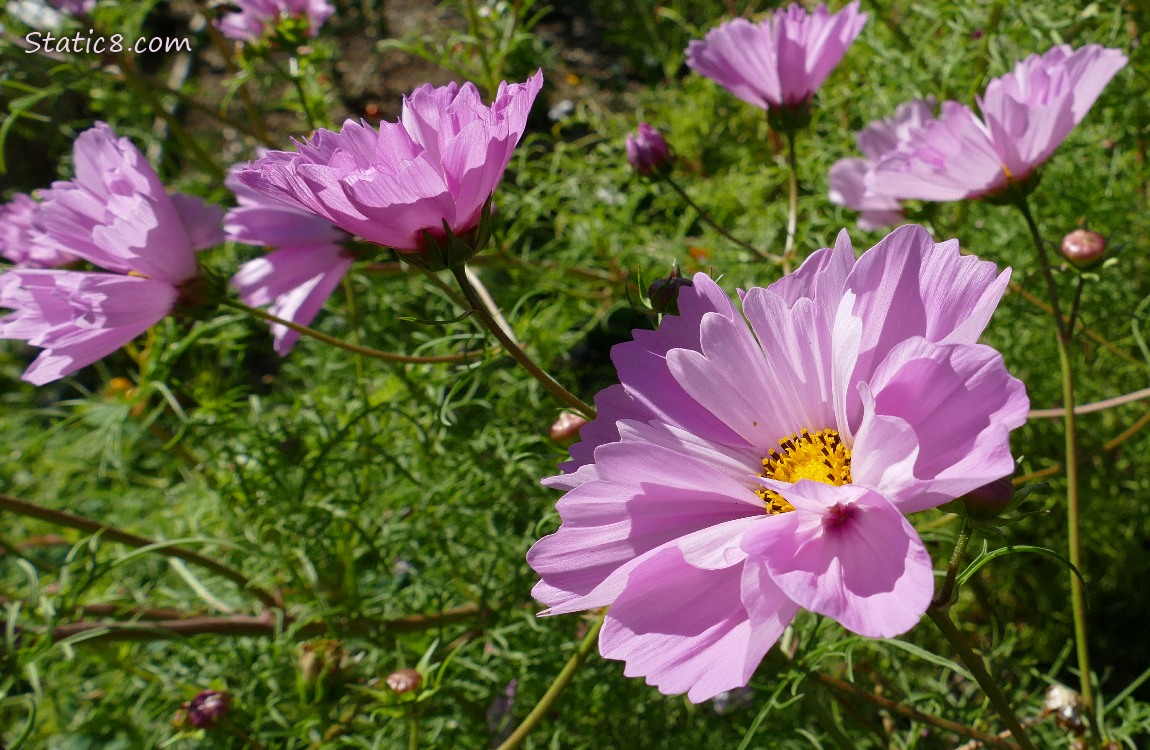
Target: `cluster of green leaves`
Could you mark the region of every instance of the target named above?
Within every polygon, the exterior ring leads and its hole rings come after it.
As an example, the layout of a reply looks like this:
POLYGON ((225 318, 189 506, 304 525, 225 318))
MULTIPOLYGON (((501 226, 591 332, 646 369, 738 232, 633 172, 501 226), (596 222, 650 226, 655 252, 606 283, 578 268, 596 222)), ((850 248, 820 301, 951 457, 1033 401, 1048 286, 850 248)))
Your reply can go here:
MULTIPOLYGON (((473 353, 459 365, 384 365, 303 338, 286 360, 272 354, 264 325, 231 313, 201 322, 167 320, 130 349, 50 387, 34 389, 18 381, 31 352, 11 343, 0 350, 0 428, 5 436, 0 492, 207 554, 246 575, 248 590, 180 559, 4 512, 0 582, 7 625, 0 653, 0 741, 10 748, 481 747, 497 743, 543 694, 591 622, 579 616, 537 619, 524 554, 533 541, 557 528, 556 495, 537 484, 566 454, 545 436, 559 408, 486 338, 446 285, 394 263, 359 266, 316 323, 325 332, 382 349, 422 354, 473 353), (44 633, 70 624, 154 618, 169 610, 204 619, 259 615, 255 589, 279 591, 286 605, 258 635, 231 633, 132 641, 96 626, 55 640, 44 633), (207 688, 229 691, 229 718, 212 731, 171 725, 180 704, 207 688), (341 643, 321 687, 302 675, 300 644, 318 636, 341 643), (386 687, 386 676, 405 666, 421 670, 423 686, 402 696, 386 687), (404 630, 395 621, 473 606, 460 620, 404 630)), ((667 185, 634 179, 623 161, 623 137, 642 118, 664 130, 678 154, 675 177, 718 224, 770 253, 781 250, 786 219, 786 164, 762 114, 681 67, 684 44, 718 20, 714 2, 598 2, 590 5, 607 38, 631 63, 629 95, 581 102, 573 114, 523 139, 497 197, 497 235, 475 268, 530 352, 584 399, 612 381, 608 347, 656 321, 634 305, 640 279, 661 277, 672 263, 720 276, 728 291, 772 282, 783 270, 717 235, 667 185)), ((818 95, 812 128, 800 136, 799 255, 830 244, 844 226, 860 250, 883 235, 853 229, 854 215, 827 203, 827 168, 854 151, 851 133, 912 97, 972 99, 989 78, 1055 43, 1100 43, 1125 49, 1132 60, 1048 165, 1033 201, 1049 242, 1082 223, 1109 236, 1117 259, 1087 279, 1081 319, 1100 337, 1079 336, 1076 357, 1082 402, 1145 387, 1150 357, 1144 356, 1147 182, 1146 13, 1136 4, 901 2, 868 3, 869 25, 818 95)), ((699 707, 622 676, 622 664, 591 657, 526 748, 944 748, 961 738, 814 681, 810 672, 831 674, 921 711, 991 732, 1000 726, 944 642, 926 625, 892 642, 857 639, 830 622, 804 613, 746 690, 699 707)), ((208 109, 246 123, 240 85, 249 90, 279 146, 340 105, 341 93, 318 80, 339 44, 323 37, 291 69, 284 49, 237 59, 238 69, 214 80, 204 70, 147 99, 137 88, 162 79, 163 62, 140 61, 142 83, 131 86, 110 67, 85 58, 43 59, 6 42, 0 56, 7 180, 29 191, 68 171, 73 135, 99 117, 146 148, 171 186, 227 201, 220 179, 155 116, 158 101, 212 158, 246 159, 208 109)), ((1141 668, 1150 658, 1141 625, 1150 617, 1139 581, 1150 525, 1139 505, 1150 495, 1145 435, 1105 448, 1142 413, 1135 404, 1083 417, 1084 531, 1095 656, 1110 736, 1134 749, 1148 740, 1150 716, 1141 668)), ((1041 747, 1067 747, 1071 735, 1040 717, 1042 692, 1052 681, 1076 682, 1067 660, 1071 629, 1065 569, 1045 555, 1000 555, 972 575, 953 612, 982 649, 1041 747)), ((488 89, 552 61, 534 30, 544 7, 530 2, 468 2, 457 3, 460 24, 385 43, 465 72, 488 89)), ((939 238, 958 237, 969 250, 1014 269, 1014 281, 1041 297, 1041 280, 1024 224, 1008 209, 982 203, 912 207, 939 238)), ((1040 408, 1059 403, 1054 337, 1047 315, 1020 294, 1010 293, 987 334, 1040 408)), ((1063 486, 1057 474, 1029 506, 1042 511, 985 540, 990 551, 1010 544, 1064 548, 1063 486)), ((1062 430, 1056 420, 1034 420, 1015 435, 1022 473, 1059 462, 1062 430)), ((150 28, 166 5, 101 4, 96 20, 128 35, 150 28)), ((938 513, 915 519, 940 568, 954 542, 955 518, 938 513)), ((351 33, 360 18, 378 18, 378 3, 344 4, 330 28, 351 33)), ((228 245, 205 260, 224 276, 252 251, 228 245)), ((206 30, 194 31, 197 59, 215 54, 206 30)), ((1075 272, 1064 269, 1057 280, 1068 294, 1075 272)))

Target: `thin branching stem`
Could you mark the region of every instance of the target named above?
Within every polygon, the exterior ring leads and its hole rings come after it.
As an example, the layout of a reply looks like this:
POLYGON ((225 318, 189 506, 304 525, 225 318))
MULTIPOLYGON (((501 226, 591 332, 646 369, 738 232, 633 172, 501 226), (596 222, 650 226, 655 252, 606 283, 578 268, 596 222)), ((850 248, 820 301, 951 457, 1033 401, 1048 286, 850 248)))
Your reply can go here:
POLYGON ((896 713, 906 718, 933 726, 948 732, 972 739, 999 750, 1021 750, 1016 743, 950 720, 920 711, 904 704, 866 690, 856 685, 823 673, 811 672, 810 677, 836 691, 849 694, 872 704, 881 709, 896 713))
POLYGON ((279 317, 259 308, 251 307, 235 300, 224 300, 223 304, 239 309, 268 322, 281 325, 327 344, 367 357, 395 363, 416 364, 433 364, 456 363, 473 358, 476 354, 468 353, 427 356, 406 355, 382 351, 348 342, 307 327, 279 317))
MULTIPOLYGON (((1090 457, 1101 455, 1113 450, 1134 436, 1150 423, 1150 410, 1116 436, 1102 445, 1100 449, 1091 454, 1090 457)), ((1011 481, 1017 486, 1033 480, 1058 474, 1063 471, 1063 464, 1056 464, 1015 478, 1011 481)))
POLYGON ((736 237, 714 220, 683 188, 667 174, 663 179, 696 213, 702 221, 708 225, 723 237, 736 245, 757 255, 767 260, 780 261, 780 259, 749 243, 736 237))
POLYGON ((273 612, 269 610, 257 615, 199 616, 131 621, 115 620, 82 621, 57 625, 43 631, 56 641, 80 638, 83 643, 119 641, 145 642, 180 639, 200 635, 212 635, 224 637, 273 637, 288 630, 296 641, 334 633, 346 637, 374 637, 423 631, 474 620, 484 616, 483 610, 472 603, 440 612, 424 615, 412 615, 386 620, 365 618, 325 620, 299 622, 281 611, 273 612))
POLYGON ((473 312, 473 313, 496 338, 510 355, 557 399, 566 405, 576 410, 589 419, 594 419, 595 410, 565 388, 535 363, 507 332, 492 315, 472 283, 463 266, 451 270, 473 312))
MULTIPOLYGON (((1078 415, 1093 413, 1139 401, 1150 397, 1150 388, 1144 388, 1129 393, 1095 402, 1074 406, 1074 413, 1078 415)), ((1066 408, 1052 408, 1050 409, 1032 409, 1028 414, 1028 419, 1043 418, 1064 418, 1066 408)))
POLYGON ((278 597, 254 585, 245 574, 212 558, 178 545, 168 545, 161 541, 124 531, 115 527, 77 515, 48 508, 4 494, 0 494, 0 510, 93 534, 98 534, 104 539, 135 548, 155 547, 160 554, 176 558, 203 568, 237 584, 240 588, 250 593, 266 607, 278 608, 283 605, 278 597))

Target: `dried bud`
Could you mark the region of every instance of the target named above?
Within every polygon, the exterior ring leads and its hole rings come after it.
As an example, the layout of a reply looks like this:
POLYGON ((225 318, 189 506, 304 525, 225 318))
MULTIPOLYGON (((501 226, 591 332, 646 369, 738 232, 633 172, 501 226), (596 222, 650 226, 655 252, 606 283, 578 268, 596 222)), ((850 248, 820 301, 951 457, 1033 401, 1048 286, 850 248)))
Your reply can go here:
POLYGON ((1003 477, 973 490, 961 498, 968 517, 978 520, 988 520, 996 517, 1008 507, 1015 494, 1015 490, 1011 477, 1003 477))
POLYGON ((186 716, 186 720, 192 727, 202 729, 213 729, 227 714, 230 707, 230 697, 227 692, 212 690, 203 690, 190 701, 183 704, 182 709, 186 716))
POLYGON ((422 676, 417 670, 410 668, 405 668, 396 671, 389 675, 386 680, 387 685, 398 695, 402 695, 409 692, 419 689, 422 683, 422 676))
POLYGON ((549 438, 564 447, 571 446, 579 437, 579 430, 589 421, 583 416, 567 411, 561 413, 549 429, 549 438))
POLYGON ((329 696, 339 685, 345 656, 341 641, 321 638, 300 644, 297 660, 297 691, 304 702, 319 702, 329 696))
POLYGON ((653 310, 662 314, 679 314, 677 300, 680 288, 684 286, 693 286, 691 280, 682 276, 677 266, 673 267, 668 277, 656 280, 648 289, 648 297, 653 310))
POLYGON ((1073 690, 1063 685, 1057 683, 1048 687, 1045 694, 1043 717, 1053 715, 1057 726, 1061 729, 1071 731, 1080 735, 1084 733, 1086 728, 1084 718, 1082 714, 1082 704, 1080 695, 1073 690))
POLYGON ((640 176, 649 176, 664 169, 669 166, 673 158, 668 144, 661 134, 648 123, 642 122, 634 133, 628 135, 626 139, 626 155, 628 163, 640 176))
POLYGON ((1096 265, 1105 258, 1107 242, 1103 236, 1095 232, 1083 229, 1078 229, 1069 233, 1063 238, 1061 248, 1063 257, 1078 269, 1087 269, 1096 265))

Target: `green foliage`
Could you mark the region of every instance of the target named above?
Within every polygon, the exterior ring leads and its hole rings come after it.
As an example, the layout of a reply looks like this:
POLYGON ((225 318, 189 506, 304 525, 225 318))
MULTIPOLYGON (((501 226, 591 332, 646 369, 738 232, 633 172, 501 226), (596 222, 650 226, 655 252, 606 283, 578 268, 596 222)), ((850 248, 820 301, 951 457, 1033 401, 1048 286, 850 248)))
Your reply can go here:
MULTIPOLYGON (((265 325, 229 310, 205 321, 166 320, 124 351, 55 384, 37 390, 18 380, 33 351, 9 341, 0 350, 0 492, 206 555, 250 580, 246 587, 157 547, 141 551, 107 536, 2 511, 0 581, 5 628, 0 649, 0 743, 9 748, 300 748, 483 747, 495 744, 530 712, 590 626, 588 616, 536 617, 525 553, 535 540, 558 527, 557 494, 538 485, 567 454, 545 436, 560 408, 464 312, 447 276, 428 277, 388 257, 360 263, 315 323, 324 333, 390 352, 473 355, 451 365, 390 365, 303 338, 285 360, 272 353, 265 325), (215 729, 175 728, 170 721, 184 703, 206 688, 229 691, 232 711, 215 729), (301 644, 318 638, 341 644, 321 687, 301 681, 301 644), (175 617, 246 624, 177 638, 162 629, 175 617), (421 673, 422 687, 400 696, 386 685, 389 674, 409 666, 421 673), (263 610, 256 589, 282 596, 283 609, 263 610), (111 622, 138 622, 136 637, 114 637, 111 622), (463 607, 460 619, 437 622, 436 614, 463 607)), ((767 253, 782 252, 787 214, 785 151, 760 112, 682 68, 685 43, 719 21, 718 3, 596 0, 589 11, 632 68, 621 93, 579 96, 574 113, 525 136, 495 197, 496 233, 474 268, 534 358, 586 401, 614 379, 608 347, 656 320, 632 306, 641 279, 664 277, 671 264, 714 273, 728 291, 771 283, 784 269, 720 236, 667 185, 634 178, 623 160, 623 138, 641 118, 661 128, 679 156, 674 177, 715 223, 767 253)), ((883 235, 854 229, 855 214, 828 204, 827 169, 855 151, 852 133, 912 96, 968 101, 1015 60, 1059 42, 1121 46, 1132 60, 1046 166, 1032 204, 1049 242, 1082 223, 1110 237, 1115 259, 1085 278, 1081 320, 1095 335, 1079 335, 1074 352, 1079 398, 1087 403, 1145 387, 1150 366, 1145 319, 1150 290, 1147 231, 1147 14, 1136 4, 884 2, 868 3, 869 24, 815 99, 813 123, 800 137, 799 256, 831 244, 844 226, 860 250, 883 235)), ((147 151, 168 185, 224 202, 220 171, 266 142, 279 147, 336 117, 342 97, 327 74, 347 38, 245 52, 228 67, 205 24, 167 13, 167 3, 100 3, 94 22, 127 35, 151 33, 160 14, 194 42, 198 70, 168 86, 171 60, 140 60, 134 85, 115 60, 27 54, 9 39, 0 50, 0 169, 12 191, 37 189, 70 172, 69 144, 93 119, 105 119, 147 151)), ((825 619, 802 613, 745 690, 701 706, 663 695, 593 654, 524 748, 950 748, 965 739, 834 690, 811 674, 829 674, 924 713, 994 734, 1002 727, 943 639, 925 624, 896 641, 864 641, 825 619)), ((1150 742, 1148 607, 1141 578, 1150 530, 1147 432, 1109 446, 1146 408, 1133 404, 1082 416, 1084 576, 1088 584, 1093 647, 1108 737, 1133 749, 1150 742)), ((1056 472, 1021 520, 987 539, 952 612, 989 662, 1040 747, 1069 748, 1072 737, 1040 714, 1046 686, 1077 681, 1066 644, 1072 636, 1065 551, 1065 480, 1056 472)), ((459 1, 455 28, 418 28, 381 46, 429 60, 486 90, 560 63, 541 32, 547 9, 540 3, 459 1)), ((1013 271, 1020 288, 1041 298, 1043 283, 1024 223, 1006 207, 958 203, 911 206, 912 219, 1013 271)), ((1051 321, 1032 301, 1008 293, 984 340, 999 349, 1039 409, 1061 399, 1051 321)), ((1062 461, 1061 423, 1036 418, 1015 434, 1022 475, 1062 461)), ((953 547, 957 517, 934 512, 914 518, 940 570, 953 547)), ((226 245, 205 255, 205 264, 224 278, 255 251, 226 245)), ((1055 280, 1068 300, 1078 273, 1059 267, 1055 280)), ((11 37, 31 28, 9 13, 2 20, 11 37)))

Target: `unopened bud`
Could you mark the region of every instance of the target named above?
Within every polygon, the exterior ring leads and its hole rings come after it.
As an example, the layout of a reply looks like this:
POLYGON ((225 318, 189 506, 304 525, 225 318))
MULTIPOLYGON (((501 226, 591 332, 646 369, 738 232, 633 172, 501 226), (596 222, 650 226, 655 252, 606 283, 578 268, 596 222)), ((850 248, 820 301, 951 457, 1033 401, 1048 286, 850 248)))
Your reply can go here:
POLYGON ((204 729, 212 729, 226 716, 230 708, 230 696, 226 691, 204 690, 183 705, 181 710, 186 718, 186 722, 195 728, 204 729))
POLYGON ((320 638, 300 645, 297 661, 297 691, 304 702, 318 702, 327 698, 339 686, 345 655, 342 645, 338 640, 320 638))
POLYGON ((978 520, 988 520, 994 518, 1006 510, 1014 497, 1015 490, 1011 477, 1004 477, 986 484, 968 493, 960 499, 964 506, 968 517, 978 520))
POLYGON ((657 280, 651 284, 648 290, 648 296, 652 309, 661 314, 670 314, 677 315, 679 311, 677 301, 680 289, 684 286, 693 286, 691 280, 682 276, 677 266, 673 266, 671 273, 667 277, 657 280))
POLYGON ((626 155, 628 163, 640 176, 649 176, 666 168, 672 162, 672 155, 669 145, 660 133, 654 127, 643 121, 634 133, 628 135, 626 139, 626 155))
POLYGON ((402 695, 409 692, 419 689, 422 683, 422 676, 417 670, 410 668, 403 668, 392 673, 387 677, 386 682, 389 688, 398 695, 402 695))
POLYGON ((1107 243, 1106 238, 1095 232, 1083 229, 1078 229, 1069 233, 1063 238, 1061 248, 1063 257, 1070 263, 1080 269, 1085 269, 1095 266, 1105 258, 1107 243))
POLYGON ((549 429, 549 438, 563 447, 568 447, 579 439, 579 430, 589 421, 582 416, 571 412, 562 412, 549 429))

